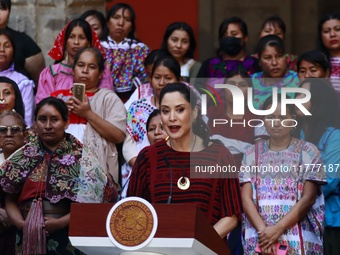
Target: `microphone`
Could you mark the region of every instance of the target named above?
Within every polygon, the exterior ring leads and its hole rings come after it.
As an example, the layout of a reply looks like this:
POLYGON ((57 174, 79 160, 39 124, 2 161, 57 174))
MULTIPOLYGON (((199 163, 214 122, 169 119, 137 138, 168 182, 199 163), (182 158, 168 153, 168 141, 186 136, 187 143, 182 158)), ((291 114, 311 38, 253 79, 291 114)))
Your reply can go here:
POLYGON ((167 204, 171 204, 172 196, 172 168, 170 163, 166 156, 163 156, 163 158, 170 170, 170 189, 169 196, 167 202, 167 204))

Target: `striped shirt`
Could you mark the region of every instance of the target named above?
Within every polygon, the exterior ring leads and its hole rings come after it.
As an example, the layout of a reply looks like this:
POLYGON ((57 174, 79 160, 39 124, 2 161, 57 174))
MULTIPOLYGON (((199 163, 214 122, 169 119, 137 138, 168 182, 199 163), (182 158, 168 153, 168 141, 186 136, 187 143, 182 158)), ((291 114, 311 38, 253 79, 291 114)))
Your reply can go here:
POLYGON ((218 165, 222 166, 235 165, 234 160, 230 152, 221 144, 217 143, 213 143, 200 152, 179 152, 174 150, 167 145, 165 140, 143 149, 138 156, 131 175, 128 192, 128 196, 137 196, 145 199, 152 203, 167 203, 170 193, 172 197, 171 203, 189 203, 198 205, 199 207, 208 218, 213 225, 222 218, 234 215, 241 219, 242 208, 240 194, 240 185, 236 174, 229 176, 225 173, 219 176, 216 176, 208 174, 196 175, 194 179, 190 175, 190 168, 193 172, 196 166, 214 166, 218 165), (190 178, 190 187, 186 190, 179 189, 177 185, 178 180, 184 176, 190 178), (210 178, 205 178, 209 175, 210 178))

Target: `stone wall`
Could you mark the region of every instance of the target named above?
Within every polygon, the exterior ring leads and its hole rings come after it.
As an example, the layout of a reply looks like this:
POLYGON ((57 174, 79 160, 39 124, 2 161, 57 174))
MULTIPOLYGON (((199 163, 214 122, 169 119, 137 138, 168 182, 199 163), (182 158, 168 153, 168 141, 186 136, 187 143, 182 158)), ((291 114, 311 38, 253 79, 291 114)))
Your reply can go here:
POLYGON ((88 9, 96 9, 103 12, 105 11, 105 0, 12 0, 12 7, 9 25, 12 28, 19 31, 24 31, 33 38, 41 48, 46 60, 46 64, 50 64, 54 62, 47 54, 52 47, 55 39, 57 35, 68 21, 79 16, 88 9))

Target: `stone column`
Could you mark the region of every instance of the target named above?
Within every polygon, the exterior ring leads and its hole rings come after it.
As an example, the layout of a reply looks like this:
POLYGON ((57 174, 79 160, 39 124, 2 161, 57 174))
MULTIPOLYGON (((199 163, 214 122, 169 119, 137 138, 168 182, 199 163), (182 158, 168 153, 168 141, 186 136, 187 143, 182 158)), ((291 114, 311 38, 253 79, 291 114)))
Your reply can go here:
POLYGON ((66 23, 73 19, 78 17, 87 10, 94 9, 101 11, 105 14, 105 0, 12 0, 12 8, 10 17, 9 26, 13 29, 27 33, 40 46, 45 57, 46 64, 50 64, 54 62, 47 54, 52 47, 56 37, 66 23))

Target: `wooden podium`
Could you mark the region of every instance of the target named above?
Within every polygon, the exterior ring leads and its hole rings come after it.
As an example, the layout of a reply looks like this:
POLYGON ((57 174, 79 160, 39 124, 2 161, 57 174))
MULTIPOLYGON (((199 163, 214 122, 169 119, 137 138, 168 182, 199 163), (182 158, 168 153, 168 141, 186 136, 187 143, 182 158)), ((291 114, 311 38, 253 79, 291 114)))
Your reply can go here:
POLYGON ((83 204, 73 203, 71 206, 69 237, 72 245, 88 255, 138 255, 160 254, 175 255, 208 255, 212 254, 223 255, 229 255, 230 253, 226 243, 219 236, 213 228, 205 216, 196 205, 188 204, 153 204, 158 217, 158 227, 155 236, 148 245, 137 251, 125 251, 115 246, 108 237, 106 230, 106 218, 113 204, 83 204))

